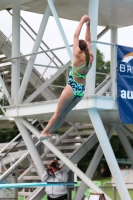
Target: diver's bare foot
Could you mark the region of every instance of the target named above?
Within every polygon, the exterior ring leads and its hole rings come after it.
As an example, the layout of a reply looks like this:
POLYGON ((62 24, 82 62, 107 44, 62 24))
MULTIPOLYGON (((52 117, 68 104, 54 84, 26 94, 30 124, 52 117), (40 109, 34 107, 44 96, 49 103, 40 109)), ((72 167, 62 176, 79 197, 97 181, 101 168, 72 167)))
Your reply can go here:
POLYGON ((50 133, 42 132, 39 137, 38 139, 41 141, 46 140, 52 138, 52 134, 50 133))

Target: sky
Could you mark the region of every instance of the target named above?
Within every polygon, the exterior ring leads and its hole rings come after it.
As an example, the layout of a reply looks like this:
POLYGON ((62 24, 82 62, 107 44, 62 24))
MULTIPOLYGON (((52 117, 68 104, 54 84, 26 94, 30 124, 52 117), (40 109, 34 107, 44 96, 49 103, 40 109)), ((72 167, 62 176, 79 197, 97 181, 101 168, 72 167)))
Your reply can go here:
MULTIPOLYGON (((64 46, 64 44, 57 26, 55 21, 53 17, 50 17, 43 37, 44 42, 51 48, 55 48, 59 47, 64 46)), ((118 30, 118 44, 121 45, 126 46, 133 47, 133 26, 128 27, 120 28, 118 30)), ((12 31, 12 19, 8 12, 6 11, 0 11, 0 30, 4 32, 4 34, 8 37, 11 35, 12 31)), ((37 33, 41 22, 42 16, 41 14, 37 14, 24 11, 21 11, 21 15, 37 33)), ((78 23, 77 21, 68 20, 64 19, 60 19, 61 23, 66 35, 69 44, 73 44, 73 35, 78 23)), ((30 37, 21 29, 21 51, 24 55, 25 54, 31 53, 33 46, 34 43, 30 37)), ((102 51, 104 55, 106 60, 110 59, 110 48, 109 46, 100 44, 98 47, 102 51)), ((48 65, 50 61, 49 60, 45 55, 39 54, 41 55, 38 55, 36 60, 36 64, 39 64, 48 65)), ((67 50, 60 50, 55 52, 57 53, 55 54, 59 55, 60 59, 65 63, 69 60, 69 57, 66 51, 67 50)), ((107 42, 110 43, 110 31, 108 31, 105 35, 101 37, 99 41, 103 42, 107 42)), ((84 38, 85 29, 85 25, 81 31, 80 38, 84 38)), ((55 72, 54 68, 47 70, 47 75, 50 76, 50 74, 55 72)), ((97 33, 97 34, 101 32, 105 27, 102 27, 98 26, 97 33)), ((45 69, 41 67, 37 67, 41 72, 45 70, 45 69)), ((21 24, 25 27, 24 23, 22 21, 21 24)), ((29 31, 32 36, 34 35, 29 31)), ((43 48, 45 49, 44 45, 43 48)), ((9 38, 12 39, 12 37, 9 38)))

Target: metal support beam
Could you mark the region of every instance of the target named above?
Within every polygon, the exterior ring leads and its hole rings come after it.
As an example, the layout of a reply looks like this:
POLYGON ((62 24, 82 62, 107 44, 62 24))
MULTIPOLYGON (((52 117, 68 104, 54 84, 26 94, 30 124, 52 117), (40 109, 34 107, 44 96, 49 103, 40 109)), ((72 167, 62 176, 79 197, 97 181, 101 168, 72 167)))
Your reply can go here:
MULTIPOLYGON (((103 193, 103 191, 94 184, 80 169, 74 165, 75 164, 71 162, 68 158, 64 156, 64 154, 55 147, 52 143, 47 140, 45 140, 44 139, 43 144, 48 147, 47 148, 51 150, 59 159, 63 161, 65 165, 66 165, 80 178, 92 189, 97 193, 103 193)), ((37 137, 38 137, 40 133, 39 132, 39 131, 32 126, 29 122, 23 119, 20 119, 20 120, 33 134, 37 137)), ((112 200, 106 195, 105 194, 106 200, 112 200)))
MULTIPOLYGON (((111 46, 111 65, 110 69, 111 77, 112 84, 111 91, 111 96, 116 97, 116 69, 117 65, 116 61, 117 61, 116 57, 117 55, 116 50, 116 46, 114 45, 115 46, 111 46)), ((117 28, 111 28, 111 43, 117 44, 118 40, 117 28)))
POLYGON ((118 165, 114 154, 109 141, 104 127, 98 112, 96 109, 88 109, 88 113, 89 115, 95 130, 99 141, 103 152, 105 156, 107 162, 113 177, 118 190, 121 198, 121 200, 131 200, 130 196, 127 190, 126 186, 124 182, 118 165))
POLYGON ((8 147, 22 135, 20 133, 8 143, 0 150, 0 154, 5 151, 6 148, 8 147))
POLYGON ((5 84, 0 74, 0 83, 2 87, 4 93, 10 105, 12 105, 12 103, 13 103, 9 93, 5 84))
POLYGON ((38 152, 33 142, 27 129, 21 122, 21 119, 17 118, 15 118, 15 121, 21 134, 26 145, 32 159, 37 170, 38 174, 40 177, 41 179, 41 177, 44 172, 45 168, 38 152))
MULTIPOLYGON (((12 33, 13 31, 12 38, 12 57, 20 56, 20 7, 16 6, 13 6, 13 14, 12 33)), ((18 102, 18 93, 20 85, 20 59, 16 59, 12 61, 12 75, 11 80, 12 78, 11 84, 12 82, 11 87, 11 97, 13 101, 13 102, 16 106, 18 102)))
POLYGON ((56 72, 49 80, 45 81, 45 83, 44 83, 33 93, 23 102, 25 103, 29 103, 30 102, 36 97, 45 89, 60 75, 61 74, 70 66, 71 62, 69 61, 65 66, 61 67, 61 69, 56 72))
POLYGON ((119 124, 119 128, 124 132, 127 134, 128 134, 129 137, 133 139, 133 132, 130 131, 127 127, 120 125, 119 124))
MULTIPOLYGON (((33 68, 34 62, 36 58, 36 55, 34 55, 30 57, 25 73, 25 75, 24 75, 20 89, 19 88, 18 102, 21 103, 23 99, 25 91, 26 91, 26 88, 28 84, 28 82, 30 78, 31 73, 33 68)), ((32 52, 33 53, 38 51, 40 44, 42 40, 43 35, 47 24, 48 20, 49 17, 51 12, 49 6, 47 5, 45 12, 43 16, 43 17, 39 30, 38 34, 36 38, 32 52)))
POLYGON ((99 40, 109 29, 110 31, 110 27, 106 27, 105 29, 98 34, 97 39, 99 40))
POLYGON ((118 134, 120 140, 129 158, 133 166, 133 150, 130 143, 129 142, 127 138, 123 132, 123 131, 120 130, 119 127, 120 126, 116 127, 116 130, 118 134))
MULTIPOLYGON (((90 0, 89 1, 89 8, 88 10, 89 16, 91 20, 90 28, 91 32, 91 40, 93 41, 97 41, 97 34, 98 18, 99 2, 99 0, 94 0, 96 1, 90 0)), ((92 46, 92 50, 94 55, 94 60, 92 64, 92 66, 88 74, 87 73, 86 82, 86 90, 85 94, 86 96, 90 95, 95 94, 95 84, 96 74, 95 76, 96 72, 96 49, 97 45, 98 44, 94 43, 90 46, 92 46)))
POLYGON ((50 8, 55 19, 56 23, 58 27, 63 40, 67 50, 69 56, 71 61, 73 61, 73 55, 70 47, 66 37, 63 29, 61 24, 57 13, 54 5, 54 1, 52 0, 47 0, 50 8))
MULTIPOLYGON (((96 170, 99 163, 103 155, 103 153, 100 145, 99 145, 93 157, 85 174, 85 175, 91 179, 92 178, 95 171, 96 170)), ((80 185, 74 198, 74 200, 81 199, 83 198, 85 191, 87 187, 87 185, 82 181, 80 185)), ((111 126, 108 132, 108 134, 109 140, 111 138, 113 131, 114 133, 115 125, 114 125, 112 126, 111 126)))
POLYGON ((107 90, 111 87, 112 83, 110 79, 110 77, 106 79, 100 84, 98 86, 95 90, 95 93, 98 95, 103 95, 106 91, 107 93, 107 90))

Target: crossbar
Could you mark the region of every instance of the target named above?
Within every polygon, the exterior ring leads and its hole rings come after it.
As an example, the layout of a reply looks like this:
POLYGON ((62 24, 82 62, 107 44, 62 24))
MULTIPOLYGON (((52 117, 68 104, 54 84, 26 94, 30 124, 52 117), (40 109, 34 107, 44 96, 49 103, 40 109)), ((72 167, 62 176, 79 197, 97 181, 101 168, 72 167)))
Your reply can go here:
POLYGON ((30 188, 35 187, 39 187, 54 186, 63 186, 61 185, 66 186, 73 186, 77 184, 77 182, 36 182, 32 183, 19 183, 5 184, 0 184, 0 189, 9 188, 27 188, 32 187, 30 188))

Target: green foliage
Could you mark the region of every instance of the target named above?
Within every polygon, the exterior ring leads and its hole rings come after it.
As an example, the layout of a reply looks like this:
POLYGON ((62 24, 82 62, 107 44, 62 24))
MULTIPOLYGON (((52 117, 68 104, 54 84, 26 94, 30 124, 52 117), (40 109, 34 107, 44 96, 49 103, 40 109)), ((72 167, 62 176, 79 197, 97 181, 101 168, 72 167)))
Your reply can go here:
MULTIPOLYGON (((128 158, 126 153, 117 135, 113 135, 110 141, 110 142, 116 158, 120 158, 120 159, 124 158, 128 158)), ((78 167, 84 172, 86 171, 92 159, 97 148, 98 144, 96 145, 82 158, 78 164, 78 167)), ((104 156, 103 156, 100 162, 96 171, 97 171, 96 175, 96 179, 98 177, 104 176, 105 177, 109 177, 110 175, 110 171, 104 156)), ((133 147, 133 140, 128 137, 128 139, 132 147, 133 147)))
MULTIPOLYGON (((61 74, 57 79, 53 81, 52 85, 56 85, 63 86, 65 87, 66 83, 66 79, 64 74, 61 74)), ((56 87, 53 89, 55 94, 58 96, 60 95, 63 89, 64 88, 60 88, 56 87)))
POLYGON ((9 129, 0 129, 0 143, 8 142, 12 140, 19 132, 19 131, 16 125, 11 128, 9 129))
POLYGON ((101 53, 99 49, 97 49, 97 55, 96 68, 96 72, 103 73, 105 73, 105 75, 97 74, 96 77, 96 86, 98 86, 106 77, 106 76, 110 71, 110 61, 105 62, 104 60, 104 56, 102 52, 101 53))

